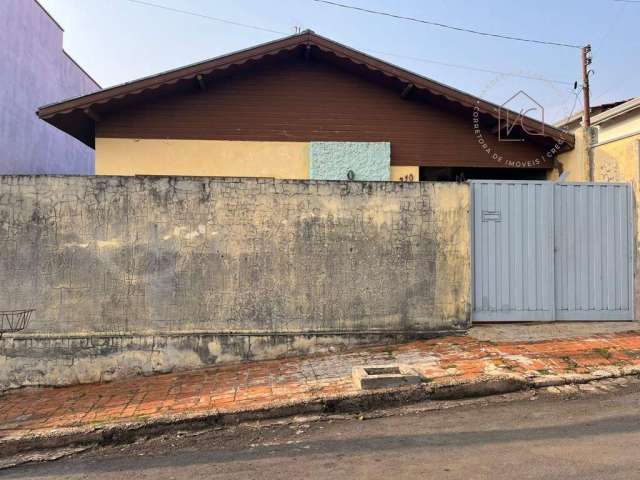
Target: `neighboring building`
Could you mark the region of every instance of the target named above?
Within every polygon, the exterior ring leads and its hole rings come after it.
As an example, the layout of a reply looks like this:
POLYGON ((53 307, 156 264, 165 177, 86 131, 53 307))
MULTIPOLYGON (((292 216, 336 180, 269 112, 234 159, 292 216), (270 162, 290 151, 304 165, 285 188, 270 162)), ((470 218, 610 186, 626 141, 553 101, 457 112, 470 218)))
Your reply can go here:
POLYGON ((592 117, 592 149, 594 161, 594 180, 609 182, 633 182, 637 192, 640 176, 640 96, 592 117))
MULTIPOLYGON (((590 151, 594 161, 594 180, 598 181, 597 167, 599 162, 595 157, 601 157, 607 150, 616 149, 621 146, 634 148, 633 136, 640 132, 640 113, 638 107, 640 99, 630 99, 593 106, 590 111, 592 127, 590 133, 591 146, 590 151), (616 144, 616 146, 604 147, 610 144, 616 144)), ((582 113, 578 113, 560 122, 557 126, 575 135, 575 149, 559 154, 560 169, 567 173, 567 181, 589 181, 589 160, 582 127, 582 113)), ((634 155, 628 151, 625 157, 630 159, 634 155)), ((621 164, 622 158, 618 157, 616 163, 621 164)))
POLYGON ((35 112, 43 104, 65 97, 79 96, 98 90, 99 86, 62 48, 63 30, 35 0, 0 0, 0 174, 94 174, 94 152, 82 143, 39 120, 35 112))
POLYGON ((555 153, 573 148, 574 136, 525 116, 510 133, 519 135, 518 141, 498 142, 498 131, 505 131, 500 116, 514 113, 483 100, 372 57, 307 31, 279 40, 41 108, 38 113, 41 118, 96 150, 96 173, 106 175, 183 175, 267 177, 300 179, 413 180, 453 180, 457 178, 545 178, 554 167, 555 153))
MULTIPOLYGON (((634 181, 637 189, 640 176, 640 110, 640 97, 628 100, 602 105, 592 109, 590 140, 590 151, 594 169, 593 181, 620 182, 634 181)), ((562 164, 562 168, 569 173, 568 179, 572 181, 589 181, 589 160, 582 133, 581 115, 578 115, 560 124, 561 127, 575 134, 576 140, 576 148, 572 151, 560 154, 558 159, 562 164)))

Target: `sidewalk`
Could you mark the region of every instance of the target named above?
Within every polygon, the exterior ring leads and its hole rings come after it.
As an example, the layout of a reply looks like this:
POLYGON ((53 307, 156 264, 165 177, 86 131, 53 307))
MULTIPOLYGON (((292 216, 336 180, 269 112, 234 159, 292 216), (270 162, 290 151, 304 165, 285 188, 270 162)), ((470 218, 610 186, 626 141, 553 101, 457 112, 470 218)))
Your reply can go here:
POLYGON ((341 354, 227 365, 186 372, 134 378, 122 381, 58 388, 30 388, 9 392, 0 398, 0 447, 28 439, 49 438, 80 432, 99 432, 109 428, 131 428, 161 422, 167 423, 196 418, 216 419, 228 415, 244 414, 243 418, 251 418, 250 412, 260 412, 266 418, 273 409, 314 404, 316 410, 328 401, 356 399, 381 393, 359 391, 352 385, 351 374, 352 366, 395 363, 409 364, 426 379, 419 387, 401 387, 418 389, 428 398, 453 386, 478 385, 497 379, 512 379, 522 388, 554 385, 640 373, 640 332, 628 332, 580 338, 531 342, 500 342, 482 341, 469 337, 447 337, 398 345, 364 348, 341 354))

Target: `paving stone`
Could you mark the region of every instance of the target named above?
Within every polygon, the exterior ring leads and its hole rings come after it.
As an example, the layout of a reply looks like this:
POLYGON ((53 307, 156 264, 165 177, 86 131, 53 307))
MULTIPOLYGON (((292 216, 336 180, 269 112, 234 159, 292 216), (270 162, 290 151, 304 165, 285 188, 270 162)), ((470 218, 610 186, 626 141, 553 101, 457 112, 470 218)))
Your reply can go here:
MULTIPOLYGON (((640 374, 640 333, 630 332, 575 339, 548 340, 536 342, 487 342, 468 337, 448 337, 419 341, 398 345, 362 348, 341 354, 216 366, 194 371, 133 378, 100 384, 80 385, 63 388, 29 388, 6 392, 0 399, 0 439, 8 436, 105 422, 114 423, 164 418, 168 415, 185 415, 206 412, 228 413, 270 407, 322 398, 358 395, 358 390, 352 383, 352 369, 358 366, 390 363, 406 365, 433 385, 456 385, 477 380, 488 373, 520 375, 540 387, 563 381, 583 383, 594 376, 614 376, 640 374)), ((568 394, 591 390, 592 385, 550 386, 547 391, 558 394, 568 394)), ((628 379, 610 378, 611 386, 627 384, 628 379)), ((602 384, 600 391, 608 387, 602 384)))

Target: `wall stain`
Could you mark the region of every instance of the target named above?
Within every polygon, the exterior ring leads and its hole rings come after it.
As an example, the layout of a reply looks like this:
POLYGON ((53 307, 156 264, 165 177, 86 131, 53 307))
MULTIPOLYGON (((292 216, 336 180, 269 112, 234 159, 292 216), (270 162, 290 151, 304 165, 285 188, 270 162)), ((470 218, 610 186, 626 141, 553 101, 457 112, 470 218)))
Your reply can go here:
MULTIPOLYGON (((173 177, 21 177, 0 176, 0 283, 0 309, 37 308, 27 333, 62 335, 130 334, 151 335, 182 331, 287 333, 387 331, 440 331, 468 326, 470 268, 468 218, 469 198, 468 185, 382 182, 297 181, 262 179, 173 177)), ((286 343, 243 343, 242 349, 230 340, 232 346, 212 354, 200 344, 177 345, 179 351, 189 351, 199 363, 264 355, 260 348, 272 348, 275 356, 286 350, 286 343)), ((95 355, 113 355, 110 349, 94 351, 95 355)))

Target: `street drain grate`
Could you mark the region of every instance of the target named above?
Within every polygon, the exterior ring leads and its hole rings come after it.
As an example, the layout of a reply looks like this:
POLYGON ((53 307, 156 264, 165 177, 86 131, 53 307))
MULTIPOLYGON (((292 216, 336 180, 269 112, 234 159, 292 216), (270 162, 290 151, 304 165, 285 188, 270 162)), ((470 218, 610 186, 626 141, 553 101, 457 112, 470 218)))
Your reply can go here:
POLYGON ((364 367, 365 373, 370 376, 379 375, 394 374, 401 375, 401 372, 399 366, 389 366, 387 367, 364 367))
POLYGON ((382 365, 360 366, 352 367, 352 379, 354 384, 358 389, 367 390, 372 389, 391 388, 401 386, 418 384, 421 380, 420 376, 414 371, 405 365, 382 365))

